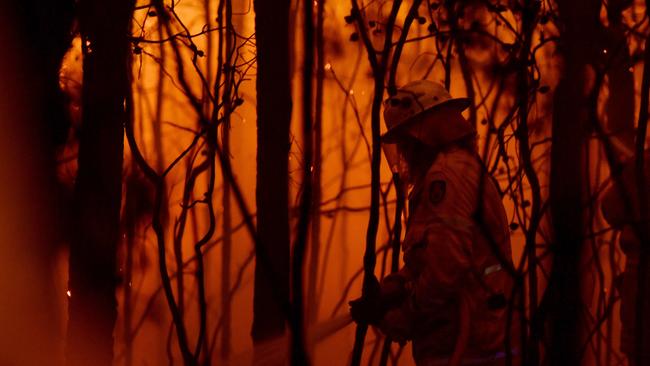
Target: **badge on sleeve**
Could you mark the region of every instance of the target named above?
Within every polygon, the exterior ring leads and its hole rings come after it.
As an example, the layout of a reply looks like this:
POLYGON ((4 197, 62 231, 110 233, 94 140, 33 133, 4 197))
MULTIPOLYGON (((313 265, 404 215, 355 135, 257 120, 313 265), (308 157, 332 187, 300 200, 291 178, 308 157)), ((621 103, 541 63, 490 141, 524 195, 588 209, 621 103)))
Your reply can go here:
POLYGON ((429 200, 433 205, 437 205, 439 203, 444 199, 446 191, 446 182, 443 180, 435 180, 430 183, 429 188, 429 200))

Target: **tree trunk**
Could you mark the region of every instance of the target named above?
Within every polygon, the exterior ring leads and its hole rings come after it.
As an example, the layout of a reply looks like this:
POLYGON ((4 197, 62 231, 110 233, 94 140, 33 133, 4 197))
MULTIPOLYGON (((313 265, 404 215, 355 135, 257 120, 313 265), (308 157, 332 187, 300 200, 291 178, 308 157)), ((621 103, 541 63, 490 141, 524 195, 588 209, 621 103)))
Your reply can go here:
POLYGON ((316 48, 316 72, 315 103, 313 147, 313 170, 312 197, 311 239, 309 253, 309 270, 307 274, 308 279, 307 292, 307 321, 309 325, 316 323, 319 309, 317 287, 321 246, 320 233, 321 235, 321 216, 320 216, 322 193, 322 132, 324 85, 325 66, 324 31, 323 25, 324 21, 324 12, 325 0, 320 0, 317 5, 316 26, 315 44, 316 48))
MULTIPOLYGON (((223 187, 222 192, 223 213, 222 218, 223 239, 222 246, 221 293, 222 321, 221 355, 222 359, 228 359, 231 349, 232 321, 231 267, 232 257, 232 228, 231 185, 222 168, 223 187)), ((231 101, 235 82, 234 78, 235 74, 233 65, 236 60, 236 49, 240 44, 234 34, 232 0, 224 0, 224 9, 219 9, 219 17, 225 18, 219 21, 219 25, 225 19, 225 35, 220 31, 221 37, 219 41, 225 43, 225 54, 220 55, 220 60, 224 57, 228 72, 224 72, 224 83, 222 101, 224 108, 224 118, 222 128, 222 147, 225 155, 230 156, 230 135, 232 108, 231 101)))
POLYGON ((4 21, 0 24, 0 39, 4 52, 1 60, 0 85, 0 128, 8 133, 0 135, 0 174, 5 177, 0 193, 0 283, 4 295, 0 299, 0 322, 4 330, 0 334, 0 363, 8 365, 61 365, 61 315, 58 310, 65 294, 58 291, 55 273, 57 249, 61 243, 67 208, 56 174, 56 146, 64 143, 69 125, 63 95, 59 87, 59 71, 62 59, 70 45, 71 37, 70 29, 74 13, 74 1, 66 0, 54 3, 34 0, 17 2, 1 2, 0 9, 4 21))
POLYGON ((116 273, 116 253, 119 241, 119 232, 123 151, 123 125, 126 120, 125 101, 129 92, 130 52, 128 34, 134 2, 127 0, 118 1, 110 4, 91 0, 79 1, 79 20, 84 54, 83 71, 83 109, 79 148, 78 169, 74 197, 73 217, 75 228, 70 247, 69 289, 70 293, 68 334, 66 352, 68 365, 111 365, 113 357, 113 330, 117 314, 115 292, 118 281, 116 273))
POLYGON ((289 71, 290 64, 289 51, 289 17, 290 1, 286 0, 279 1, 255 0, 254 5, 256 16, 255 20, 257 44, 257 124, 258 128, 257 183, 256 191, 258 240, 256 249, 257 257, 255 273, 254 308, 252 333, 253 341, 257 343, 284 334, 286 319, 283 306, 289 303, 290 243, 288 205, 289 198, 288 176, 289 133, 291 114, 291 95, 289 71))
POLYGON ((562 36, 565 66, 564 73, 556 90, 552 130, 552 138, 550 196, 550 206, 554 236, 552 246, 554 254, 553 264, 545 297, 547 309, 550 343, 547 349, 549 363, 553 365, 581 365, 581 348, 584 337, 581 290, 581 261, 583 246, 584 221, 583 208, 584 188, 587 181, 584 176, 586 134, 589 115, 588 87, 589 81, 587 66, 590 61, 590 54, 594 51, 585 40, 590 38, 590 34, 595 34, 600 6, 599 1, 580 0, 559 1, 560 19, 563 27, 562 36))

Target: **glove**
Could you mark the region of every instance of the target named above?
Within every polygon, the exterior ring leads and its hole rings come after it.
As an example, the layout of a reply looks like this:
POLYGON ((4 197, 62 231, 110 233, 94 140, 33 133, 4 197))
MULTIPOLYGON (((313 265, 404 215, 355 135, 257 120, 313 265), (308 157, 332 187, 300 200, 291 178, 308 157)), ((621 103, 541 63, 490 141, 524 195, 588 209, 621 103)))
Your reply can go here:
POLYGON ((369 283, 363 296, 349 302, 350 308, 350 313, 354 321, 359 324, 369 324, 374 325, 379 323, 385 313, 385 308, 381 300, 381 293, 380 286, 376 278, 373 275, 370 283, 369 283))
POLYGON ((407 281, 400 273, 397 273, 386 276, 382 281, 380 290, 382 294, 380 294, 382 301, 387 308, 393 308, 401 306, 408 296, 409 292, 407 288, 407 281))
POLYGON ((350 313, 354 321, 359 324, 364 324, 377 325, 382 318, 385 312, 379 301, 365 297, 361 297, 349 302, 350 308, 350 313))

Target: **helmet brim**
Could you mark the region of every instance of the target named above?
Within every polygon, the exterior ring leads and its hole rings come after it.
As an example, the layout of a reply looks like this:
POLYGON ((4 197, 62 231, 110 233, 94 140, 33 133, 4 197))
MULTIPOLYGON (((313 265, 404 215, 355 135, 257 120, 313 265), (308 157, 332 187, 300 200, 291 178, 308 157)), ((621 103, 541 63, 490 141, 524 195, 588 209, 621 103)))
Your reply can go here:
POLYGON ((405 136, 408 125, 409 126, 418 119, 417 117, 427 112, 433 111, 442 107, 443 106, 448 106, 461 112, 468 108, 471 104, 470 98, 452 98, 436 105, 417 114, 405 121, 393 127, 381 136, 381 143, 391 144, 398 143, 405 136))

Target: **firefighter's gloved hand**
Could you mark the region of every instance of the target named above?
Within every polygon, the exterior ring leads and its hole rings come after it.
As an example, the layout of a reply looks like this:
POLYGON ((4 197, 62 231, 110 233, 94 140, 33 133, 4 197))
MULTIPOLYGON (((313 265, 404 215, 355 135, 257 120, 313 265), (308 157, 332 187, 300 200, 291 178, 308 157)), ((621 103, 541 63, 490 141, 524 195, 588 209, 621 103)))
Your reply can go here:
POLYGON ((350 308, 350 313, 354 321, 359 324, 364 324, 375 325, 379 323, 383 317, 384 313, 383 307, 378 300, 367 297, 361 297, 357 299, 349 302, 350 308))
POLYGON ((381 291, 379 283, 373 275, 371 282, 368 285, 362 297, 349 302, 350 308, 350 314, 355 322, 361 324, 378 324, 385 312, 385 308, 381 298, 381 291))
POLYGON ((388 309, 398 307, 403 303, 408 296, 407 281, 403 276, 397 273, 394 273, 384 278, 381 284, 381 295, 382 301, 388 309))

